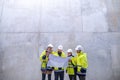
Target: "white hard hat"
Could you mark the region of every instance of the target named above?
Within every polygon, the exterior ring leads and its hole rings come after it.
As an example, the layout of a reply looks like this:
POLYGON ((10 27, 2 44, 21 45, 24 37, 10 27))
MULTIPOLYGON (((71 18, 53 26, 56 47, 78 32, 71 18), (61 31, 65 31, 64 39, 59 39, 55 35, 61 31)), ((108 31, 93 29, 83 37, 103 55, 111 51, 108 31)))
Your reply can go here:
POLYGON ((53 45, 51 44, 49 44, 48 47, 52 47, 53 49, 53 45))
POLYGON ((59 44, 58 49, 63 50, 63 46, 61 44, 60 46, 59 44))
POLYGON ((80 45, 79 45, 74 49, 77 50, 83 50, 83 47, 80 45))
POLYGON ((68 49, 67 52, 72 52, 72 49, 68 49))

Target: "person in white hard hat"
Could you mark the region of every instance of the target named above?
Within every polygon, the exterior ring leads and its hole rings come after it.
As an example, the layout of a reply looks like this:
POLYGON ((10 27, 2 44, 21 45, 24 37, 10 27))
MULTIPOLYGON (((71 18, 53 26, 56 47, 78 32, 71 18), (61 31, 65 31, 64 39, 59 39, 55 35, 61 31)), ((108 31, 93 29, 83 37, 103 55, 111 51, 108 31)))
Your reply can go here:
POLYGON ((45 80, 46 78, 46 74, 48 74, 48 80, 51 80, 51 74, 53 69, 52 68, 52 67, 47 66, 47 63, 49 59, 49 54, 54 54, 53 50, 53 46, 54 45, 50 44, 46 47, 48 48, 42 52, 40 56, 41 66, 42 76, 42 80, 45 80))
POLYGON ((72 49, 68 49, 67 52, 68 57, 72 57, 71 58, 68 63, 68 67, 66 69, 67 74, 68 72, 69 78, 71 80, 76 80, 76 67, 75 56, 74 58, 72 49))
POLYGON ((79 45, 75 48, 77 55, 76 57, 77 61, 77 74, 79 78, 79 80, 85 80, 86 79, 86 75, 88 64, 87 58, 87 54, 83 52, 83 47, 80 45, 79 45))
MULTIPOLYGON (((64 80, 64 68, 60 67, 54 67, 54 77, 55 79, 53 80, 58 80, 60 77, 60 80, 64 80)), ((55 56, 64 57, 62 58, 66 57, 65 53, 63 51, 63 47, 64 46, 60 45, 59 44, 57 52, 54 54, 55 56)))

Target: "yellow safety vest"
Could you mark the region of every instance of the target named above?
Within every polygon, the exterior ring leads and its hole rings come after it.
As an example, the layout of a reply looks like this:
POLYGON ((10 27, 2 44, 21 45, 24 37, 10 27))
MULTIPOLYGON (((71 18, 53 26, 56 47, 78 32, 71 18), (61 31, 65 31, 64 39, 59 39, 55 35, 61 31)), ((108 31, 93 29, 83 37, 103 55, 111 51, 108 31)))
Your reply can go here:
MULTIPOLYGON (((48 57, 46 56, 46 58, 44 60, 43 57, 44 56, 46 55, 46 51, 45 49, 41 54, 40 57, 41 65, 41 69, 46 69, 47 67, 48 57)), ((54 52, 51 53, 54 54, 54 52)))
POLYGON ((66 70, 69 75, 75 75, 75 73, 74 69, 76 65, 75 63, 75 59, 74 58, 76 57, 72 57, 71 60, 71 62, 68 62, 68 68, 67 66, 66 70))
POLYGON ((79 54, 78 52, 76 57, 77 61, 77 72, 81 72, 81 68, 86 68, 86 70, 88 66, 87 55, 87 54, 81 51, 79 54))

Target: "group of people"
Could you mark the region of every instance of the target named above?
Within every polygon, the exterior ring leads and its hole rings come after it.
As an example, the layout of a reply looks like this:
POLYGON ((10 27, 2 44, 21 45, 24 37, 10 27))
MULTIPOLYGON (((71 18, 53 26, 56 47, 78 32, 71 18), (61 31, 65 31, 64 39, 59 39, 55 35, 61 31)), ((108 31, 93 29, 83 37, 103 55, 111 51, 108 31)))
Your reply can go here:
POLYGON ((72 49, 68 49, 67 52, 67 57, 66 55, 63 51, 63 46, 61 45, 59 45, 57 51, 53 51, 53 45, 51 44, 49 44, 46 49, 46 50, 43 51, 40 56, 41 65, 42 79, 43 80, 47 79, 46 78, 46 75, 48 75, 48 80, 51 80, 51 75, 54 70, 54 80, 64 80, 64 73, 65 71, 68 75, 70 80, 77 80, 76 76, 77 77, 78 75, 79 79, 80 80, 85 80, 86 76, 87 67, 88 67, 87 57, 86 53, 84 53, 82 49, 84 48, 80 45, 79 45, 75 48, 76 54, 77 52, 76 56, 73 56, 73 52, 72 49), (62 67, 55 67, 47 66, 47 64, 49 60, 49 54, 54 54, 52 55, 58 56, 63 58, 70 57, 70 59, 68 61, 68 65, 66 69, 65 69, 62 67))

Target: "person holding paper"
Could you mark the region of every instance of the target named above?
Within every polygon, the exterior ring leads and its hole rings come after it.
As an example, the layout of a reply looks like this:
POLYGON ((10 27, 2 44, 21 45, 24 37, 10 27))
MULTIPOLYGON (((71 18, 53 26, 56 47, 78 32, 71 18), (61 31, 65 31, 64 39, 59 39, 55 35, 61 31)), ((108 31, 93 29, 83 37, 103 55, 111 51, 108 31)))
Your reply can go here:
POLYGON ((43 80, 47 79, 46 78, 46 74, 48 74, 48 80, 52 80, 51 79, 52 69, 53 71, 52 67, 48 67, 47 65, 49 58, 49 54, 54 54, 53 49, 52 51, 53 45, 51 44, 49 44, 46 50, 43 51, 40 56, 41 65, 42 79, 43 80))
MULTIPOLYGON (((60 78, 60 80, 64 80, 64 68, 60 67, 54 67, 54 79, 57 80, 60 78)), ((65 53, 63 51, 63 47, 64 46, 60 45, 59 44, 57 52, 53 55, 58 56, 64 58, 66 57, 65 53)))
POLYGON ((71 80, 76 80, 76 72, 77 70, 76 63, 75 59, 76 60, 72 53, 72 49, 68 49, 67 52, 68 57, 71 57, 68 63, 68 67, 66 69, 67 74, 68 72, 69 78, 71 80))

